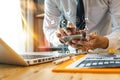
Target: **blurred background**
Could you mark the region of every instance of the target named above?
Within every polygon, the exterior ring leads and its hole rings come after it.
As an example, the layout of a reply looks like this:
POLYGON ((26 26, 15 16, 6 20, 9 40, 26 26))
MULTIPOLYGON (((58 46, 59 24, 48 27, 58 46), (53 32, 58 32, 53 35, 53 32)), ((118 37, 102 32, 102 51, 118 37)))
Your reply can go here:
POLYGON ((27 38, 26 43, 26 50, 29 51, 33 51, 38 52, 40 51, 40 47, 49 47, 50 45, 46 39, 45 38, 42 27, 43 27, 44 10, 44 0, 20 0, 20 4, 22 15, 23 30, 24 29, 26 33, 26 40, 27 38))
POLYGON ((16 51, 25 52, 23 51, 30 52, 37 52, 41 51, 40 48, 40 47, 44 49, 44 47, 49 47, 50 45, 46 39, 45 38, 43 31, 43 27, 44 11, 44 0, 11 0, 1 0, 0 5, 0 11, 1 9, 0 17, 0 38, 4 40, 8 45, 16 51))

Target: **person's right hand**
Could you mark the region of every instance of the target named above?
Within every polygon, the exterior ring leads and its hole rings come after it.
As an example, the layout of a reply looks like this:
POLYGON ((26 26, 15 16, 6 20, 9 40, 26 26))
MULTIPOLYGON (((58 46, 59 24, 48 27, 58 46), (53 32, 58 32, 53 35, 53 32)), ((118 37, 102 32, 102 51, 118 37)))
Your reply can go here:
POLYGON ((106 48, 108 47, 109 43, 109 41, 107 37, 102 36, 98 35, 94 32, 93 32, 89 34, 88 34, 85 39, 86 40, 78 39, 74 39, 69 42, 68 45, 73 47, 79 50, 79 49, 84 51, 93 50, 97 48, 107 49, 106 48))

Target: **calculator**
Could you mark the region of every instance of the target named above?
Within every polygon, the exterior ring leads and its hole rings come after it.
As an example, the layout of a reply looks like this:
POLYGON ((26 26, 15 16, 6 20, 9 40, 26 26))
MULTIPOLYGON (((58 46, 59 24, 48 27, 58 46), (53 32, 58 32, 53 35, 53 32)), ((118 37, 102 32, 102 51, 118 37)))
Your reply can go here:
POLYGON ((76 61, 71 64, 66 67, 68 68, 107 68, 116 67, 120 67, 120 54, 116 53, 118 54, 110 54, 104 53, 106 54, 88 54, 85 56, 76 61))

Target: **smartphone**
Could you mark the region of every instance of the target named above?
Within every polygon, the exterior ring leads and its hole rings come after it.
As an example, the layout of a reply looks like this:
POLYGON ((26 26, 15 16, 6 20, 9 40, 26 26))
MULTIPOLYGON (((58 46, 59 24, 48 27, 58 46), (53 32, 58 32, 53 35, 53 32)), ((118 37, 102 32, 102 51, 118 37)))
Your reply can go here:
POLYGON ((83 39, 83 35, 81 34, 77 35, 64 36, 63 39, 66 41, 71 41, 73 39, 83 39))

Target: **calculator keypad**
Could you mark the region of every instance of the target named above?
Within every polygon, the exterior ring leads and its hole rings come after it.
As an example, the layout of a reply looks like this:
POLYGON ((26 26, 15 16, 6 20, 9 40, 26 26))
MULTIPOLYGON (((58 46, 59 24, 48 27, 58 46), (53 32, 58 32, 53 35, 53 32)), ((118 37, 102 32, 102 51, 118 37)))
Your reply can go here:
POLYGON ((103 55, 99 54, 87 54, 87 55, 80 59, 76 61, 68 66, 66 67, 69 68, 101 68, 105 67, 103 68, 112 67, 120 67, 120 54, 118 55, 112 55, 106 54, 108 55, 104 54, 103 55))
POLYGON ((87 61, 89 60, 84 60, 84 61, 74 67, 120 67, 120 60, 93 60, 87 61))

